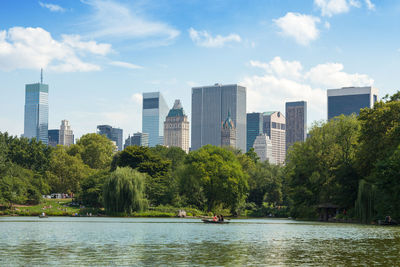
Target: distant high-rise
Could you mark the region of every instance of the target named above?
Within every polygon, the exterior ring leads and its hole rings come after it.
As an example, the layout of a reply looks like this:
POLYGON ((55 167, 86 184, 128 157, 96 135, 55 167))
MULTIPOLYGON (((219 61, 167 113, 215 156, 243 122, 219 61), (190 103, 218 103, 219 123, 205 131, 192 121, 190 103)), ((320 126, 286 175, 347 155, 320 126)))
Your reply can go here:
POLYGON ((152 92, 150 93, 143 93, 143 101, 142 124, 142 132, 148 133, 149 137, 149 146, 153 147, 157 145, 162 145, 164 142, 164 122, 169 110, 168 106, 161 93, 159 92, 152 92))
POLYGON ((43 142, 44 144, 48 144, 48 116, 49 110, 48 99, 49 87, 47 84, 43 84, 43 79, 41 75, 41 82, 33 84, 26 84, 25 89, 25 103, 24 126, 24 132, 23 136, 29 138, 34 138, 38 140, 43 142))
POLYGON ((257 136, 253 144, 254 151, 260 159, 260 161, 264 161, 268 160, 270 164, 274 164, 276 163, 274 158, 273 157, 272 148, 273 146, 271 141, 269 137, 265 134, 262 134, 257 136))
POLYGON ((263 133, 263 114, 261 113, 247 113, 247 139, 246 152, 250 150, 249 149, 253 147, 254 142, 257 136, 263 133))
POLYGON ((54 147, 56 147, 59 143, 59 134, 60 130, 58 129, 50 129, 52 130, 48 130, 48 145, 54 147))
POLYGON ((97 129, 98 134, 104 135, 109 139, 114 142, 118 149, 118 151, 122 151, 123 147, 123 143, 122 145, 123 139, 123 130, 119 128, 113 128, 112 126, 108 125, 99 125, 98 124, 97 129))
POLYGON ((60 145, 69 146, 73 144, 74 143, 74 139, 73 130, 72 130, 68 120, 62 120, 61 122, 59 134, 59 143, 60 145))
POLYGON ((225 121, 223 123, 222 121, 221 138, 221 146, 224 147, 231 147, 235 148, 236 146, 236 128, 233 121, 232 120, 229 112, 228 111, 228 115, 225 121))
POLYGON ((148 135, 147 133, 143 133, 137 132, 139 133, 134 133, 133 136, 128 136, 128 137, 125 141, 125 143, 124 148, 126 148, 128 146, 144 146, 148 147, 148 135))
POLYGON ((246 88, 235 84, 231 85, 226 85, 216 84, 212 86, 196 87, 192 88, 192 111, 191 115, 192 119, 191 135, 192 141, 192 150, 196 150, 205 145, 209 144, 217 146, 221 146, 221 141, 222 121, 228 116, 228 112, 230 112, 231 118, 236 128, 236 147, 246 152, 246 88))
POLYGON ((286 121, 284 117, 281 112, 277 111, 267 112, 263 113, 263 131, 266 135, 270 137, 272 144, 272 155, 274 159, 277 164, 282 164, 285 162, 286 146, 286 121))
POLYGON ((179 147, 183 149, 187 154, 189 151, 189 122, 185 114, 182 106, 180 100, 175 100, 174 106, 169 112, 164 123, 164 145, 170 147, 179 147))
POLYGON ((350 115, 354 113, 358 115, 361 109, 366 107, 371 108, 375 105, 373 104, 378 101, 378 89, 368 86, 370 87, 344 87, 340 89, 327 89, 328 116, 328 120, 340 115, 350 115))
POLYGON ((296 142, 305 142, 307 135, 307 102, 303 101, 299 101, 295 102, 286 102, 286 152, 290 146, 296 142))

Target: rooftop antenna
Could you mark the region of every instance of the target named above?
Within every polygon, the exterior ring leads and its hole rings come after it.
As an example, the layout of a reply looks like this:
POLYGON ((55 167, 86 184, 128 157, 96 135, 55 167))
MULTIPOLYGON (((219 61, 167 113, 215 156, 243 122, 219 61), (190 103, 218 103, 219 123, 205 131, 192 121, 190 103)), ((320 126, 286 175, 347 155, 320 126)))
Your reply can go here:
POLYGON ((41 68, 41 81, 40 79, 42 85, 43 83, 43 68, 41 68))

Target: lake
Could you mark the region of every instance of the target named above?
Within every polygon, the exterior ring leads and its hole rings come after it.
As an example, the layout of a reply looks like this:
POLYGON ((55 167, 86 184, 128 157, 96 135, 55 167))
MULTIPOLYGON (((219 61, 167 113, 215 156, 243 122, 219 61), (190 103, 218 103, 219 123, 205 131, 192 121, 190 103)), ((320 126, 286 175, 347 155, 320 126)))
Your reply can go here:
POLYGON ((173 265, 241 266, 246 265, 265 265, 282 266, 313 265, 317 266, 328 265, 384 265, 389 266, 400 265, 400 228, 312 222, 272 219, 237 219, 226 225, 203 224, 199 219, 155 218, 53 217, 42 219, 31 217, 0 217, 0 266, 65 265, 101 266, 124 265, 128 266, 173 265))

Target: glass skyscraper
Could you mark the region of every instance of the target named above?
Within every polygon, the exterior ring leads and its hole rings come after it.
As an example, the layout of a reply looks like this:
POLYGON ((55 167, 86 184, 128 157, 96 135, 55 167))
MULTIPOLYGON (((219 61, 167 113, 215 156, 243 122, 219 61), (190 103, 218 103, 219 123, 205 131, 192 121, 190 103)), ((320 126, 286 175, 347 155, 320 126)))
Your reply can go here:
POLYGON ((118 149, 118 151, 122 151, 123 147, 123 130, 118 128, 113 128, 112 126, 108 125, 99 125, 98 124, 97 129, 98 134, 103 135, 104 135, 109 139, 114 142, 118 149))
POLYGON ((263 133, 263 114, 261 113, 248 113, 247 116, 247 136, 246 153, 251 148, 252 148, 257 136, 263 133))
POLYGON ((368 107, 369 108, 373 108, 374 104, 378 99, 378 89, 371 87, 344 87, 340 89, 328 89, 327 92, 328 114, 328 120, 340 115, 351 115, 352 113, 359 114, 360 109, 368 107))
POLYGON ((48 143, 48 111, 49 113, 48 98, 49 87, 47 84, 39 83, 33 84, 26 84, 25 89, 25 101, 24 124, 24 132, 23 136, 29 138, 34 138, 42 142, 47 145, 48 143))
POLYGON ((143 93, 143 100, 142 123, 142 133, 148 133, 149 137, 149 146, 153 147, 157 145, 163 145, 164 141, 164 122, 168 114, 169 110, 168 106, 164 98, 160 92, 152 92, 148 93, 143 93))
POLYGON ((307 102, 303 101, 299 101, 295 102, 286 102, 286 151, 288 151, 289 146, 296 142, 305 142, 307 135, 307 102))
POLYGON ((236 84, 228 85, 216 84, 212 86, 196 87, 192 88, 192 122, 191 135, 192 141, 191 143, 193 151, 205 145, 209 144, 217 146, 221 146, 221 134, 223 121, 227 118, 229 113, 233 122, 236 127, 236 148, 246 151, 246 88, 236 84))
POLYGON ((54 147, 56 147, 59 143, 59 134, 60 130, 58 129, 50 129, 52 130, 48 130, 48 145, 54 147))

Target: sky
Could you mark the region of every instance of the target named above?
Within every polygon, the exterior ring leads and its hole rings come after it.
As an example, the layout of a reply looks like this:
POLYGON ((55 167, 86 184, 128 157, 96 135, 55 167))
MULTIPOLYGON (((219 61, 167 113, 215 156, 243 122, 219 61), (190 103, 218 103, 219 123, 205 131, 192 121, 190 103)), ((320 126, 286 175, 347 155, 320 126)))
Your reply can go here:
POLYGON ((40 1, 2 0, 0 4, 0 131, 20 136, 23 132, 24 118, 25 84, 40 82, 40 69, 44 68, 44 83, 49 84, 49 129, 58 129, 63 119, 69 120, 76 137, 95 131, 98 124, 106 124, 122 128, 125 136, 141 130, 142 92, 160 91, 171 108, 175 99, 181 99, 185 111, 190 119, 191 105, 191 87, 218 84, 240 84, 247 88, 247 112, 284 111, 286 101, 308 101, 308 127, 317 121, 325 120, 327 115, 326 89, 353 86, 373 86, 379 89, 379 97, 399 91, 400 71, 400 0, 308 0, 301 1, 285 0, 141 0, 137 1, 111 0, 44 0, 40 1))

